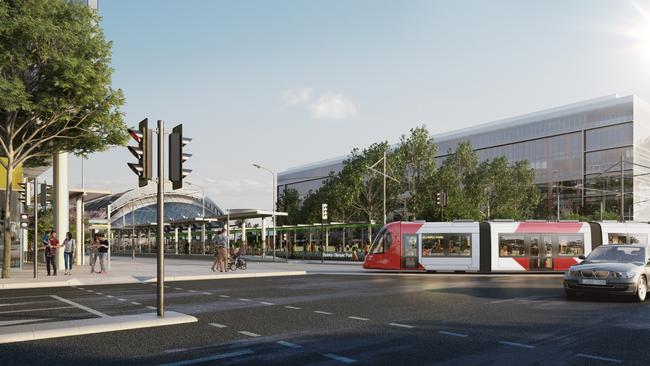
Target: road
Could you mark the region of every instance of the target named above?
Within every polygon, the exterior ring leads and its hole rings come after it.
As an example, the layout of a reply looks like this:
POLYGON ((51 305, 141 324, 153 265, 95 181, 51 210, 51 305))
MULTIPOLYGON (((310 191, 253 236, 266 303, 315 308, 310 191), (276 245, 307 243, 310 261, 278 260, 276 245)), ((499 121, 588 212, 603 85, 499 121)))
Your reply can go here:
MULTIPOLYGON (((617 364, 646 365, 650 350, 647 340, 650 335, 650 305, 612 299, 587 299, 569 302, 564 299, 560 276, 553 275, 521 275, 485 276, 428 274, 416 275, 377 274, 373 275, 314 275, 234 280, 171 282, 166 290, 167 309, 196 316, 198 323, 0 345, 3 366, 36 364, 59 365, 157 365, 161 364, 180 365, 343 365, 347 364, 400 365, 602 365, 617 364)), ((150 312, 155 302, 155 288, 151 283, 70 288, 7 290, 0 292, 0 325, 23 321, 26 317, 38 321, 92 317, 93 313, 82 308, 109 315, 150 312)))

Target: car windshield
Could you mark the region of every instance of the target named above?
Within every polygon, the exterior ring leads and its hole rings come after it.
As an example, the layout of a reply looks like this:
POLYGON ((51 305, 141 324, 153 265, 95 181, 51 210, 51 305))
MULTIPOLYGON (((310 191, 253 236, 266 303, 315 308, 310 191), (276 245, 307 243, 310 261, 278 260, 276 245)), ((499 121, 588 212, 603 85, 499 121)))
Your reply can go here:
POLYGON ((623 246, 609 245, 605 245, 597 248, 590 253, 586 258, 586 262, 606 262, 629 263, 645 263, 645 248, 641 247, 623 246))

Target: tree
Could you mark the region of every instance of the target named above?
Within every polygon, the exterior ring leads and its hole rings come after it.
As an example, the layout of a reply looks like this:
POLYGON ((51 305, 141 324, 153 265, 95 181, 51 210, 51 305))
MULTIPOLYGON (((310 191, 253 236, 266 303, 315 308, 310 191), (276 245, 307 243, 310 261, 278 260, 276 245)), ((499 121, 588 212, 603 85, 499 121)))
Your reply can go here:
MULTIPOLYGON (((444 209, 445 211, 443 219, 449 220, 456 219, 471 219, 476 220, 480 219, 481 215, 479 208, 479 203, 472 187, 472 183, 473 178, 476 173, 478 164, 478 155, 472 148, 471 144, 466 141, 459 144, 455 152, 451 153, 444 161, 437 173, 429 183, 432 188, 431 192, 446 192, 448 205, 444 209)), ((431 197, 432 202, 435 202, 435 197, 431 197)))
POLYGON ((290 188, 285 188, 280 194, 278 198, 278 205, 279 209, 283 211, 288 213, 288 217, 279 217, 278 220, 280 225, 293 225, 298 223, 299 214, 300 208, 300 198, 297 190, 290 188))
POLYGON ((425 125, 411 129, 408 136, 402 135, 399 144, 391 156, 396 160, 397 179, 402 182, 401 191, 405 193, 409 197, 406 205, 408 209, 416 218, 421 216, 432 195, 430 188, 430 183, 436 172, 436 168, 435 157, 437 152, 437 148, 425 125))
MULTIPOLYGON (((61 0, 39 1, 35 0, 13 1, 0 1, 0 154, 7 158, 1 164, 6 170, 5 213, 7 223, 11 218, 10 203, 13 170, 22 164, 29 165, 45 164, 55 151, 65 151, 84 155, 106 149, 109 145, 126 144, 126 128, 119 108, 123 103, 122 92, 111 88, 111 70, 110 66, 111 44, 104 38, 96 12, 76 2, 61 0)), ((2 278, 9 278, 11 239, 10 225, 4 225, 4 245, 2 278)))

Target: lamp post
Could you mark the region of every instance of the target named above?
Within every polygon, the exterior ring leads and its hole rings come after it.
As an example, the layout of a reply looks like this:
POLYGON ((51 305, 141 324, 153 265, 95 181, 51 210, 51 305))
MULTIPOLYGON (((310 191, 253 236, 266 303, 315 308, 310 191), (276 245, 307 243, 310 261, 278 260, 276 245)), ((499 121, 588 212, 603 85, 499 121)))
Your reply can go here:
POLYGON ((273 257, 273 261, 275 261, 275 250, 276 238, 275 240, 276 232, 276 216, 275 212, 276 198, 276 187, 277 173, 267 168, 255 163, 251 164, 256 168, 264 170, 268 172, 272 175, 272 218, 273 234, 272 239, 273 257))

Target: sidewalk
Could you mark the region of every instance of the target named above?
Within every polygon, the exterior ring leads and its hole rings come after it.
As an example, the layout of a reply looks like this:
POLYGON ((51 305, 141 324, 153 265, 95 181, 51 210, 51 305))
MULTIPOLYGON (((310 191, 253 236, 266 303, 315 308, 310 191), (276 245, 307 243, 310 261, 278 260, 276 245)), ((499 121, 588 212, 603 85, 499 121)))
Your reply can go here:
MULTIPOLYGON (((91 274, 89 265, 79 266, 74 266, 72 276, 65 276, 63 270, 59 270, 57 276, 47 276, 45 268, 39 264, 39 275, 37 279, 33 279, 33 267, 27 267, 22 270, 12 270, 10 279, 0 279, 0 290, 5 289, 52 287, 59 287, 91 285, 118 284, 149 282, 156 282, 156 258, 138 257, 134 258, 114 256, 111 259, 111 267, 107 275, 91 274)), ((246 271, 239 270, 230 272, 214 272, 210 270, 211 262, 202 260, 182 259, 171 259, 165 258, 165 281, 178 281, 220 279, 301 275, 306 275, 305 265, 294 265, 290 263, 249 263, 246 271)), ((87 257, 84 263, 89 263, 87 257)))

